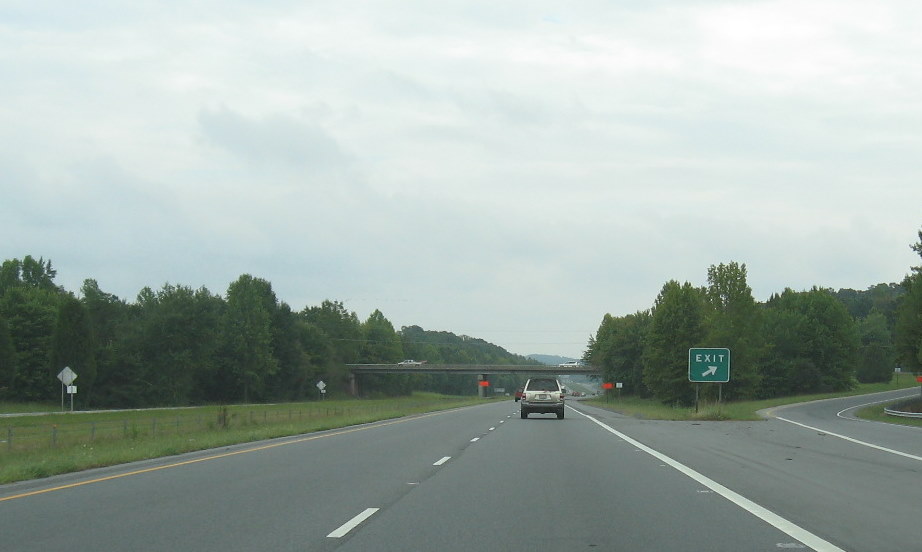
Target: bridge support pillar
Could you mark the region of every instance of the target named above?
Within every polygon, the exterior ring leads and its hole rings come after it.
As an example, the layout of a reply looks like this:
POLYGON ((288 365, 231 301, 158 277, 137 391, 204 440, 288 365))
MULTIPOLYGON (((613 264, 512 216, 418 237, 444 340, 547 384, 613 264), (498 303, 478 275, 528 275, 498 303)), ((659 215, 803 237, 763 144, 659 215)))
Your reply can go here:
POLYGON ((488 385, 488 376, 485 374, 480 374, 478 378, 478 394, 479 398, 485 398, 487 393, 488 385))

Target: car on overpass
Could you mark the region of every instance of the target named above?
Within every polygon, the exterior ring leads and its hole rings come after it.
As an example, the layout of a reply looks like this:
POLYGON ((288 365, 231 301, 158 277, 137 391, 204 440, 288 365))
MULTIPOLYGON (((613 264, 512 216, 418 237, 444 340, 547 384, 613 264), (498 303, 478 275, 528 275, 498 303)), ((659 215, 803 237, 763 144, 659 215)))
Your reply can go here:
POLYGON ((570 361, 558 364, 558 367, 563 368, 580 368, 586 366, 584 362, 580 360, 573 360, 575 361, 570 361))
POLYGON ((427 362, 425 361, 418 361, 411 359, 407 359, 398 363, 397 362, 398 366, 418 366, 423 364, 427 362))
POLYGON ((566 390, 556 378, 542 377, 530 378, 526 383, 520 403, 520 410, 521 418, 526 419, 530 413, 555 413, 558 419, 563 419, 565 415, 565 400, 566 390))

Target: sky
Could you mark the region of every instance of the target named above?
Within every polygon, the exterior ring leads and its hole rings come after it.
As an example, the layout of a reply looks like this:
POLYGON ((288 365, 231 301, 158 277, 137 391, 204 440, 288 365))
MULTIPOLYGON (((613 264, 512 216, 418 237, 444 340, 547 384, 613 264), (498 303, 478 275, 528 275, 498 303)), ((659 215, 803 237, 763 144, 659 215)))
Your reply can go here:
POLYGON ((450 0, 152 2, 7 0, 0 5, 0 260, 40 257, 53 262, 57 283, 75 294, 89 277, 105 291, 132 302, 142 288, 182 285, 222 294, 243 273, 269 280, 278 298, 296 310, 337 299, 364 321, 377 308, 398 328, 411 325, 485 339, 515 353, 580 357, 606 312, 618 317, 650 308, 667 280, 706 285, 709 265, 743 263, 756 301, 789 288, 862 288, 901 280, 921 259, 910 248, 922 226, 922 6, 916 1, 585 0, 579 2, 450 0))

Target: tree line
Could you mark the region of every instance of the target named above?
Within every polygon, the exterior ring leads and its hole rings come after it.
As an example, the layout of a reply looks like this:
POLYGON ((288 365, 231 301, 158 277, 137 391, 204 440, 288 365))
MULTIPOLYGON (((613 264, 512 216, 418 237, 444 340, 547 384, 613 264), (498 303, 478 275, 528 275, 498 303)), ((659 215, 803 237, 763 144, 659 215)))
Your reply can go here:
MULTIPOLYGON (((605 381, 621 382, 625 393, 654 398, 670 404, 692 404, 696 386, 688 381, 688 349, 698 347, 725 347, 731 349, 731 381, 722 387, 723 396, 732 400, 758 399, 850 389, 858 382, 889 382, 897 366, 908 372, 922 372, 922 267, 914 267, 901 283, 879 284, 864 290, 813 288, 806 291, 783 290, 762 303, 755 301, 747 281, 747 265, 733 262, 709 266, 706 286, 700 287, 669 280, 662 288, 650 309, 623 316, 605 315, 595 335, 589 341, 586 359, 603 370, 605 381)), ((918 242, 910 247, 922 256, 922 230, 918 242)), ((704 394, 716 395, 716 386, 702 386, 704 394)))
MULTIPOLYGON (((396 363, 409 357, 435 363, 528 364, 533 362, 482 340, 410 326, 397 331, 378 309, 363 322, 340 301, 328 300, 297 312, 277 298, 269 281, 246 274, 231 283, 224 295, 180 285, 166 284, 157 290, 145 286, 131 303, 101 289, 94 279, 85 280, 78 296, 54 283, 56 272, 51 261, 30 256, 5 261, 0 268, 0 400, 47 401, 60 397, 61 385, 55 377, 66 365, 78 374, 77 407, 135 407, 219 403, 311 400, 321 397, 315 383, 323 379, 333 393, 345 393, 349 385, 348 363, 396 363)), ((461 395, 477 393, 476 376, 444 374, 360 375, 359 388, 365 395, 400 395, 419 390, 461 395)), ((517 387, 520 378, 510 375, 493 378, 493 386, 517 387)))

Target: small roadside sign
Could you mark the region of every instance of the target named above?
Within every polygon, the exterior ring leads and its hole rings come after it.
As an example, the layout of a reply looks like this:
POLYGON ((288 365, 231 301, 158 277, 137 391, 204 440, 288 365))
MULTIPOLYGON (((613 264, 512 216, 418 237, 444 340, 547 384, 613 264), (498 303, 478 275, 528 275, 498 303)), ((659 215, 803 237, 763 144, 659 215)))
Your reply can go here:
POLYGON ((690 382, 701 383, 727 383, 730 379, 730 350, 726 348, 689 348, 688 378, 690 382))
POLYGON ((69 386, 73 384, 77 377, 77 375, 70 367, 66 367, 56 376, 65 386, 69 386))

